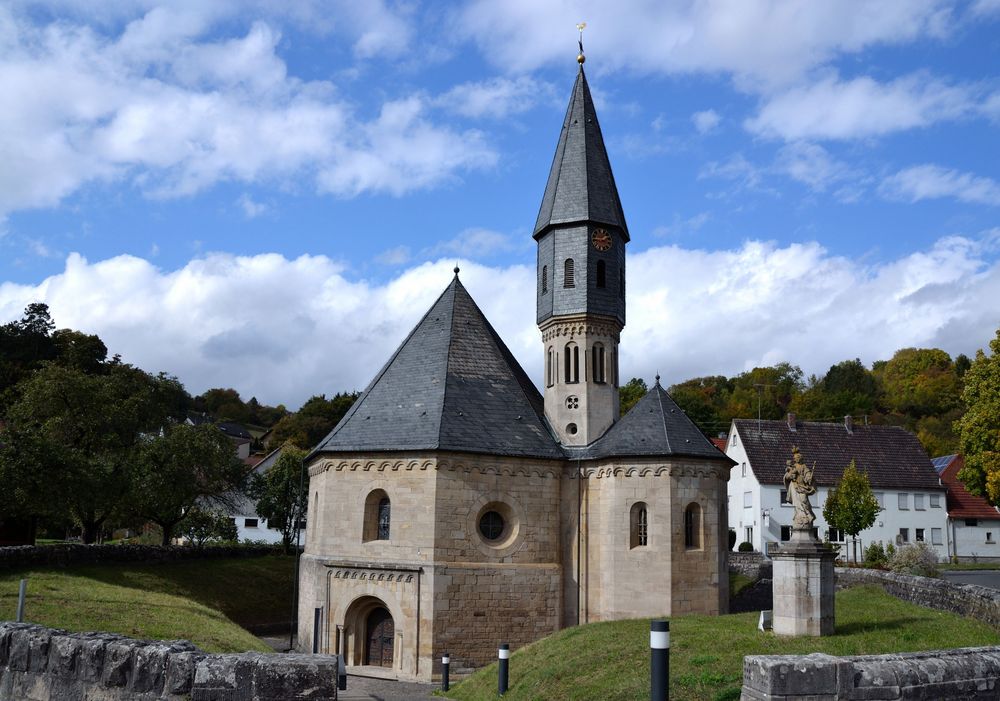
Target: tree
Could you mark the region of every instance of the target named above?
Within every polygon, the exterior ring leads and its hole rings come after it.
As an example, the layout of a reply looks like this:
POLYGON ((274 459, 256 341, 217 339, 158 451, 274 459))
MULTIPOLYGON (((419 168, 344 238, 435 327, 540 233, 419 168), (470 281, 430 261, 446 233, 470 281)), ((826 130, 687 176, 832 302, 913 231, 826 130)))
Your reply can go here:
POLYGON ((272 428, 271 441, 272 445, 284 445, 290 442, 301 449, 311 448, 316 445, 331 431, 347 412, 359 395, 355 393, 339 393, 329 400, 324 395, 312 396, 296 413, 285 416, 272 428))
POLYGON ((281 454, 273 465, 264 474, 254 473, 247 490, 248 495, 256 501, 256 512, 268 521, 268 527, 281 531, 284 553, 290 552, 292 539, 298 522, 305 516, 308 500, 308 490, 301 489, 302 481, 302 462, 307 453, 291 444, 285 444, 281 449, 281 454))
POLYGON ((9 409, 6 424, 0 439, 0 483, 4 484, 2 509, 14 515, 50 515, 58 518, 69 516, 82 527, 84 542, 94 543, 104 523, 121 508, 132 487, 135 460, 140 441, 166 424, 172 409, 185 392, 176 379, 162 375, 154 377, 131 366, 115 362, 107 365, 105 374, 89 375, 78 369, 48 362, 17 386, 16 399, 9 409))
POLYGON ((179 423, 166 426, 159 435, 149 438, 142 444, 136 458, 130 509, 134 514, 160 525, 162 532, 162 545, 169 545, 173 537, 175 528, 197 503, 233 506, 240 499, 234 492, 241 487, 245 476, 245 467, 236 456, 232 442, 216 426, 209 424, 195 426, 179 423))
POLYGON ((987 498, 992 505, 1000 505, 1000 328, 989 345, 993 353, 988 356, 980 349, 964 376, 965 384, 963 399, 967 407, 965 414, 954 424, 959 433, 959 442, 965 465, 958 475, 971 493, 987 498))
POLYGON ((709 436, 715 436, 718 432, 727 430, 732 418, 725 410, 732 388, 732 382, 724 376, 711 376, 695 378, 670 386, 669 393, 677 404, 702 432, 709 436))
POLYGON ((857 563, 857 535, 874 524, 878 513, 882 510, 872 490, 867 475, 858 472, 854 459, 845 470, 840 482, 829 494, 823 509, 823 515, 829 525, 843 531, 852 537, 853 549, 853 560, 857 563))
POLYGON ((889 361, 877 367, 877 376, 881 383, 885 405, 888 410, 916 418, 924 416, 944 413, 960 405, 961 383, 950 356, 941 349, 927 349, 907 348, 897 351, 889 361))
POLYGON ((623 416, 647 393, 648 388, 644 380, 640 378, 633 378, 619 389, 620 403, 620 415, 623 416))
POLYGON ((185 515, 179 526, 179 532, 196 547, 201 547, 207 542, 211 540, 226 542, 236 541, 238 537, 238 529, 234 519, 223 513, 207 510, 197 507, 192 507, 185 515))
POLYGON ((739 375, 733 379, 733 389, 726 410, 730 417, 756 417, 759 409, 762 419, 783 419, 793 400, 803 390, 802 369, 785 362, 773 366, 767 367, 758 367, 739 375))
POLYGON ((51 336, 54 325, 49 314, 47 305, 40 303, 32 303, 27 306, 21 319, 0 326, 0 417, 4 412, 5 404, 13 400, 9 392, 16 384, 29 376, 43 361, 54 359, 56 352, 51 336))

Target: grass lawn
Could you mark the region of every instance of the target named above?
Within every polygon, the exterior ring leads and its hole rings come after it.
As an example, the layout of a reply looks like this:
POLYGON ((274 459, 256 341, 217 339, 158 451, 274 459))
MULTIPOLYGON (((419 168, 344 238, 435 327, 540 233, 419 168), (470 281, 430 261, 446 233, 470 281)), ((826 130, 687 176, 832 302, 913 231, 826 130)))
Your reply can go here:
POLYGON ((265 556, 249 558, 210 559, 153 565, 114 564, 64 568, 42 568, 18 572, 0 572, 0 619, 12 620, 15 614, 19 579, 26 576, 29 581, 25 612, 26 620, 48 626, 76 631, 99 630, 119 633, 138 638, 167 639, 185 638, 209 652, 268 650, 260 641, 240 626, 279 622, 288 618, 291 604, 294 557, 265 556))
MULTIPOLYGON (((757 612, 717 617, 698 616, 678 617, 671 620, 670 693, 671 701, 734 700, 740 697, 743 656, 751 654, 803 654, 818 651, 836 655, 869 654, 999 644, 1000 633, 978 621, 909 604, 890 596, 877 587, 856 587, 836 594, 836 635, 820 638, 781 638, 757 631, 757 612)), ((631 620, 593 624, 567 629, 515 652, 510 659, 510 688, 505 701, 595 699, 624 701, 649 698, 649 620, 631 620)), ((451 689, 447 698, 474 700, 496 697, 496 664, 492 664, 451 689)))

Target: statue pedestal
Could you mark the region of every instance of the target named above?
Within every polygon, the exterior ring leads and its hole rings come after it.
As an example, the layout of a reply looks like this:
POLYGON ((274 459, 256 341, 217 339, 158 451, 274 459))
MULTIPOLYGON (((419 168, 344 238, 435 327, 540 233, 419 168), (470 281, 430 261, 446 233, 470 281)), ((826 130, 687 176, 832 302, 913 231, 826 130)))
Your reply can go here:
POLYGON ((773 629, 776 634, 795 636, 807 635, 814 636, 834 634, 834 565, 835 553, 822 545, 812 534, 811 530, 795 529, 790 541, 784 543, 772 554, 773 564, 773 629))

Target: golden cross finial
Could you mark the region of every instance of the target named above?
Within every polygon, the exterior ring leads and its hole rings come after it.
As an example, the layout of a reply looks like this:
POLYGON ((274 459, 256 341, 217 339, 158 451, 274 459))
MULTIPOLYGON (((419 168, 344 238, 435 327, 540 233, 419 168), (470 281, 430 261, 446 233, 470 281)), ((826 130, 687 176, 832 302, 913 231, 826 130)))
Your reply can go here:
POLYGON ((583 32, 587 25, 586 22, 581 22, 576 25, 579 32, 579 50, 580 52, 577 58, 578 63, 582 64, 585 62, 585 58, 582 40, 583 32))

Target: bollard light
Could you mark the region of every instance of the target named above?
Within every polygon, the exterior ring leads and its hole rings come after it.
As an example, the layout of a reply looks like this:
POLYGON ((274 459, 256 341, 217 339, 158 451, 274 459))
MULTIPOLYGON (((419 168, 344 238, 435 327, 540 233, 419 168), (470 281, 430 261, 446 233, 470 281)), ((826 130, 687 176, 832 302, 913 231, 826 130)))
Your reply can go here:
POLYGON ((498 691, 501 696, 505 694, 508 690, 509 668, 509 662, 510 652, 508 643, 504 643, 499 646, 498 655, 498 691))
POLYGON ((449 678, 450 656, 447 652, 442 655, 442 690, 446 692, 449 690, 449 678))
POLYGON ((651 666, 650 701, 667 701, 668 697, 669 673, 669 649, 670 645, 669 622, 661 620, 657 621, 651 621, 650 633, 651 666))
POLYGON ((16 611, 16 622, 23 622, 24 618, 24 612, 26 595, 27 579, 20 579, 18 601, 16 611))

